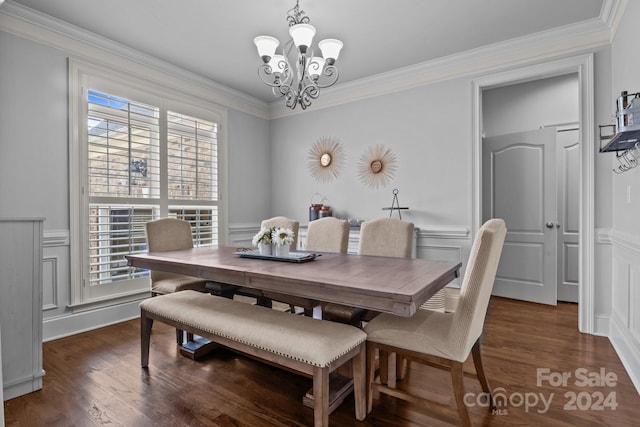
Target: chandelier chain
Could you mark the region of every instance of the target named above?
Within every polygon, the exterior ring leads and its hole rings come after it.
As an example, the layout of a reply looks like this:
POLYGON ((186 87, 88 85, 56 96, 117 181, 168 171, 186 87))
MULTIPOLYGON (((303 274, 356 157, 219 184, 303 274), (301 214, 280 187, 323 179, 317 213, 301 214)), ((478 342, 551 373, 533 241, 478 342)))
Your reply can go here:
POLYGON ((300 9, 299 4, 299 0, 297 0, 295 6, 287 11, 287 20, 289 24, 289 27, 302 23, 307 24, 310 22, 310 18, 306 15, 305 11, 300 9))

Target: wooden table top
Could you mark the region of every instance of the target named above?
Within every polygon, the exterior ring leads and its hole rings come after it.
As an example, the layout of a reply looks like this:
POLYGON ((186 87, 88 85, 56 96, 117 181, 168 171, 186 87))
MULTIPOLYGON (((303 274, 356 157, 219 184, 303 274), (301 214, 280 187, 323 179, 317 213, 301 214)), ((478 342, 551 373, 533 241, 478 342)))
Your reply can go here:
POLYGON ((454 264, 449 262, 327 253, 323 253, 312 261, 301 263, 293 263, 240 257, 233 254, 240 248, 222 246, 218 247, 204 247, 178 251, 132 255, 126 256, 130 266, 188 275, 214 281, 309 299, 329 303, 335 303, 403 316, 412 316, 423 303, 458 276, 461 263, 454 264))

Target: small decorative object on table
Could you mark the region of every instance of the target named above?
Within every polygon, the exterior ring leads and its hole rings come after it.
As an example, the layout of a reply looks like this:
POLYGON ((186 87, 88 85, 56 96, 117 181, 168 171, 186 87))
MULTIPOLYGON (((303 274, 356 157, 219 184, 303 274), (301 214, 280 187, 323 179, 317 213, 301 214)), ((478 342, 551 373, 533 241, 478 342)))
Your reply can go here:
POLYGON ((279 257, 287 257, 289 254, 290 245, 293 243, 294 238, 294 234, 292 230, 288 228, 275 228, 271 234, 271 240, 274 245, 275 255, 279 257))
POLYGON ((253 236, 252 242, 254 246, 257 246, 261 255, 272 255, 272 234, 276 227, 271 228, 262 228, 257 234, 253 236))

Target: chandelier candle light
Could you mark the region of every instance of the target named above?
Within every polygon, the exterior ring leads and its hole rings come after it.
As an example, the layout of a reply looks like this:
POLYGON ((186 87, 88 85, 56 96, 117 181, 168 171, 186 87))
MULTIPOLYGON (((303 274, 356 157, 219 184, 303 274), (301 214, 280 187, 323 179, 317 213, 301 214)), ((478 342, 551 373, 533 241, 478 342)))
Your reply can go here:
POLYGON ((314 56, 312 42, 316 32, 316 28, 309 24, 310 20, 299 7, 298 0, 296 5, 287 12, 287 17, 291 39, 287 41, 280 53, 276 55, 276 50, 280 43, 278 39, 270 36, 259 36, 254 39, 259 55, 263 62, 258 69, 258 74, 264 83, 272 88, 274 95, 285 98, 287 107, 294 109, 299 104, 303 110, 311 105, 312 100, 318 98, 320 88, 330 87, 337 82, 339 75, 335 63, 344 44, 340 40, 332 39, 323 39, 317 44, 323 56, 314 56), (295 71, 291 66, 291 59, 295 59, 295 71))

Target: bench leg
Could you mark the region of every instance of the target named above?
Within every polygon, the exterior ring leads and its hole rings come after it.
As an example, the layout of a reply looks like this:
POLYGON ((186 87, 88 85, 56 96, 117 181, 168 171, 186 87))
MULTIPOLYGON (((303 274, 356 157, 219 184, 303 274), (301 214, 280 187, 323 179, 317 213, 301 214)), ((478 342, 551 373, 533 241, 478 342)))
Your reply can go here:
POLYGON ((366 417, 367 412, 366 389, 367 389, 365 368, 366 364, 366 343, 362 343, 360 346, 360 352, 352 359, 353 379, 354 395, 356 420, 363 421, 366 417))
POLYGON ((324 427, 328 426, 329 416, 329 368, 314 367, 313 382, 314 408, 314 427, 324 427))
POLYGON ((150 337, 153 323, 153 319, 146 317, 144 313, 141 313, 140 320, 141 318, 141 366, 144 368, 148 367, 149 355, 150 341, 150 337))

